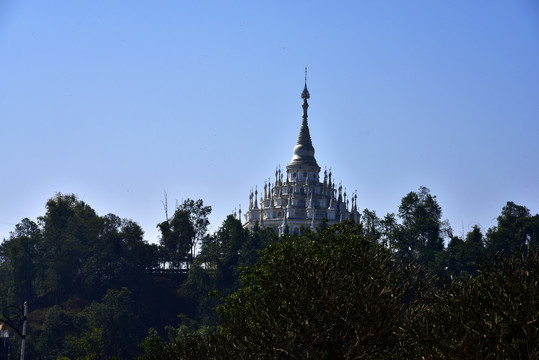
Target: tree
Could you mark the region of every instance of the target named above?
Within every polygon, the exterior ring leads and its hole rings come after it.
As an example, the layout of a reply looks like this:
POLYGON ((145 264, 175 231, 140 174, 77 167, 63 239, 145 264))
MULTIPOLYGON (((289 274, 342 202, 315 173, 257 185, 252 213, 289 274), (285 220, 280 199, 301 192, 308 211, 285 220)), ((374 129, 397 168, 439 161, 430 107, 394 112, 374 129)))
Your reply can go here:
POLYGON ((160 338, 155 329, 150 329, 148 336, 141 344, 145 351, 145 353, 137 359, 142 360, 160 360, 164 359, 175 360, 210 360, 219 359, 223 360, 230 359, 237 359, 233 354, 226 339, 214 331, 205 332, 197 331, 192 331, 184 332, 169 342, 165 342, 160 338))
POLYGON ((199 199, 195 201, 188 198, 180 205, 176 208, 185 211, 189 214, 189 217, 193 227, 195 233, 193 242, 191 246, 191 255, 193 258, 196 254, 197 246, 201 239, 206 235, 209 224, 208 216, 210 215, 212 210, 211 206, 204 206, 203 200, 199 199))
POLYGON ((464 276, 451 282, 438 293, 434 301, 423 304, 412 316, 408 317, 402 329, 402 334, 410 345, 402 348, 401 358, 455 359, 539 359, 539 252, 525 253, 521 250, 517 250, 509 257, 498 254, 483 260, 478 264, 480 275, 476 277, 464 276))
POLYGON ((435 264, 433 267, 436 273, 442 278, 448 279, 452 276, 458 277, 464 275, 470 275, 474 276, 478 275, 477 263, 484 257, 486 253, 484 245, 484 237, 479 227, 475 225, 470 232, 467 233, 465 240, 455 236, 452 237, 444 251, 437 253, 435 264))
POLYGON ((381 229, 380 231, 381 235, 380 242, 382 244, 386 247, 392 247, 397 237, 398 231, 400 230, 400 226, 397 221, 395 213, 387 213, 384 218, 380 220, 380 225, 381 229))
POLYGON ((70 349, 69 353, 72 354, 73 358, 79 360, 102 360, 107 358, 105 350, 105 331, 100 328, 92 328, 92 329, 84 332, 82 336, 78 337, 68 337, 66 340, 66 346, 70 349))
POLYGON ((482 260, 482 258, 485 254, 483 235, 479 227, 476 224, 467 235, 465 241, 458 247, 456 256, 457 258, 457 268, 453 270, 456 273, 465 272, 474 276, 478 275, 477 263, 482 260))
POLYGON ((125 287, 119 290, 114 289, 108 290, 103 297, 101 302, 94 302, 84 309, 79 317, 83 322, 87 330, 83 332, 83 337, 92 339, 105 348, 101 351, 111 357, 115 357, 132 358, 136 351, 135 345, 137 337, 141 330, 137 319, 134 314, 132 294, 130 290, 125 287))
POLYGON ((371 211, 366 208, 363 212, 361 219, 361 223, 363 227, 363 232, 365 236, 372 241, 379 241, 382 235, 382 224, 380 220, 377 216, 375 210, 371 211))
POLYGON ((41 240, 41 232, 37 224, 25 217, 16 227, 15 231, 10 234, 10 238, 0 245, 0 266, 7 276, 4 278, 7 280, 5 292, 5 298, 6 304, 21 304, 28 300, 32 299, 34 295, 33 283, 37 276, 38 270, 40 265, 38 259, 38 245, 41 240))
POLYGON ((181 205, 177 205, 173 217, 169 220, 167 211, 166 198, 165 200, 165 210, 167 213, 167 219, 163 222, 157 225, 161 232, 161 237, 160 241, 166 252, 166 260, 170 261, 174 267, 179 267, 184 263, 188 269, 196 253, 197 245, 206 234, 209 223, 208 217, 211 212, 211 207, 204 205, 201 199, 195 201, 191 199, 185 200, 181 205))
POLYGON ((45 322, 43 329, 37 340, 37 349, 42 358, 55 358, 62 354, 62 349, 64 338, 75 331, 75 322, 73 316, 69 313, 56 305, 48 310, 46 315, 45 322))
POLYGON ((141 292, 146 291, 142 288, 146 285, 142 280, 150 280, 149 276, 150 270, 158 267, 158 262, 157 253, 158 255, 157 245, 149 243, 143 239, 143 231, 139 224, 131 220, 123 219, 119 230, 119 234, 122 240, 124 251, 122 261, 121 274, 116 275, 123 280, 120 285, 125 286, 134 291, 141 292))
POLYGON ((239 267, 253 266, 260 258, 262 251, 278 237, 275 231, 270 228, 264 228, 256 227, 251 231, 249 232, 246 241, 242 244, 240 252, 239 263, 239 267))
POLYGON ((390 245, 395 249, 397 257, 404 261, 416 261, 427 266, 432 266, 436 258, 436 254, 444 249, 444 237, 451 234, 451 229, 447 221, 441 221, 442 211, 436 200, 436 196, 432 196, 429 189, 425 187, 420 187, 418 192, 410 192, 402 199, 398 215, 402 221, 402 225, 397 227, 390 245))
POLYGON ((487 247, 491 250, 495 252, 503 250, 507 254, 513 251, 515 248, 525 246, 535 248, 539 245, 539 215, 531 216, 530 210, 523 206, 508 201, 502 210, 501 214, 497 219, 498 222, 497 226, 492 228, 487 231, 487 247))
MULTIPOLYGON (((130 357, 134 354, 133 347, 149 326, 163 328, 185 306, 177 292, 177 284, 156 276, 153 270, 158 262, 157 245, 151 245, 143 240, 143 232, 139 225, 132 220, 122 219, 113 214, 98 216, 92 208, 73 195, 57 194, 47 202, 45 215, 39 217, 37 223, 24 218, 7 239, 0 246, 0 306, 19 305, 25 300, 32 304, 30 318, 34 320, 36 326, 30 326, 28 338, 38 339, 27 343, 27 352, 31 358, 66 355, 73 357, 91 347, 95 348, 94 358, 103 358, 102 353, 98 348, 107 341, 107 356, 111 356, 111 336, 116 340, 116 344, 127 350, 130 357), (112 327, 103 325, 104 318, 112 316, 109 310, 115 306, 106 295, 108 290, 119 292, 119 296, 125 298, 122 287, 128 287, 133 293, 127 309, 134 323, 127 323, 130 331, 111 335, 112 327), (88 316, 75 316, 89 304, 93 304, 83 313, 88 316), (148 308, 159 308, 159 313, 147 312, 148 308), (43 316, 49 312, 47 317, 43 327, 43 316), (126 334, 131 335, 127 340, 121 337, 126 334), (51 305, 56 305, 49 311, 51 305)), ((184 252, 189 253, 189 245, 184 252)))
POLYGON ((102 229, 102 220, 91 207, 81 201, 74 195, 58 194, 46 203, 47 213, 39 219, 43 227, 43 240, 40 244, 39 249, 43 256, 45 271, 43 278, 44 292, 53 291, 55 295, 55 303, 66 297, 72 292, 80 289, 81 271, 86 259, 91 254, 89 250, 99 237, 102 229))
POLYGON ((186 211, 178 208, 171 219, 161 223, 158 226, 161 232, 161 236, 160 243, 164 248, 166 252, 166 259, 174 268, 180 268, 184 264, 188 264, 188 255, 189 255, 195 240, 195 230, 190 218, 190 214, 186 211))
POLYGON ((241 221, 229 215, 217 232, 215 236, 216 240, 219 245, 219 256, 217 259, 217 266, 216 277, 217 289, 224 293, 228 293, 236 290, 239 286, 239 272, 240 256, 241 250, 248 238, 249 234, 248 230, 243 228, 241 221))
POLYGON ((278 358, 332 358, 347 359, 388 357, 396 353, 399 339, 394 335, 407 313, 421 302, 423 297, 430 291, 431 280, 423 274, 421 268, 410 263, 404 266, 395 263, 390 252, 379 245, 362 237, 359 226, 349 223, 337 225, 319 233, 306 231, 304 235, 285 237, 282 242, 273 243, 265 250, 261 259, 255 266, 244 270, 241 289, 228 297, 218 311, 223 320, 220 326, 221 334, 228 338, 228 345, 236 351, 237 358, 273 359, 278 358))
POLYGON ((81 267, 81 279, 82 287, 81 292, 90 299, 100 299, 107 289, 114 288, 128 287, 134 290, 139 289, 144 286, 149 277, 150 269, 157 266, 157 253, 154 246, 149 244, 143 240, 143 231, 138 224, 130 220, 122 219, 112 213, 102 217, 102 229, 100 234, 92 243, 88 244, 89 255, 85 259, 81 267))
POLYGON ((182 286, 182 291, 192 304, 196 304, 196 320, 199 326, 215 326, 217 322, 215 308, 220 302, 216 296, 210 296, 210 293, 217 291, 223 295, 229 294, 239 289, 240 266, 249 266, 256 262, 260 255, 259 251, 272 241, 274 234, 270 229, 258 229, 252 232, 243 228, 241 222, 233 216, 229 215, 217 232, 204 238, 201 243, 201 250, 190 269, 186 283, 182 286))
POLYGON ((243 228, 240 220, 236 219, 233 215, 229 215, 215 234, 203 238, 199 260, 207 269, 211 269, 215 275, 215 282, 218 290, 227 293, 234 291, 239 287, 239 276, 240 258, 241 250, 248 240, 249 236, 249 231, 243 228))

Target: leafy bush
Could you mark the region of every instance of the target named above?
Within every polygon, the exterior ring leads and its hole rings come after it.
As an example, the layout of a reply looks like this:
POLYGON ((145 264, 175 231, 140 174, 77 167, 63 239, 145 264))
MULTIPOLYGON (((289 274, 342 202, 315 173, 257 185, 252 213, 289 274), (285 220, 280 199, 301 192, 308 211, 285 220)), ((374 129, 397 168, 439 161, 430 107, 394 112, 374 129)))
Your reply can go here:
POLYGON ((403 266, 394 262, 388 250, 362 237, 358 225, 342 224, 319 233, 308 232, 300 236, 291 236, 278 243, 270 245, 254 268, 245 270, 240 290, 226 298, 226 303, 217 310, 224 320, 220 328, 221 334, 228 338, 229 346, 237 353, 236 358, 255 359, 294 358, 319 358, 352 359, 370 357, 386 357, 396 352, 400 340, 396 334, 402 320, 410 310, 422 302, 423 297, 432 289, 432 280, 424 275, 422 268, 411 264, 403 266))
POLYGON ((404 330, 404 334, 408 339, 407 344, 417 344, 407 348, 408 353, 401 353, 405 357, 420 354, 426 358, 451 359, 539 359, 539 253, 524 253, 519 249, 509 258, 500 253, 485 259, 478 265, 480 275, 475 278, 468 276, 452 282, 444 289, 440 291, 433 303, 424 305, 412 316, 408 318, 408 323, 404 330))

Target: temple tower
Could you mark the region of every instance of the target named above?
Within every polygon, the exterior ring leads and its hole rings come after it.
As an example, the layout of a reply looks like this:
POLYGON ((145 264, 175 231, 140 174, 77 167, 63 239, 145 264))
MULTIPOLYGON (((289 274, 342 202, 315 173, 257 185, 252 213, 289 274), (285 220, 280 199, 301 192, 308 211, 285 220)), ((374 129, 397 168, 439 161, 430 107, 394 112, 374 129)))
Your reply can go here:
POLYGON ((297 232, 301 227, 314 229, 322 223, 331 225, 350 218, 359 223, 360 215, 357 205, 357 192, 352 197, 352 205, 349 209, 349 202, 346 198, 346 191, 342 196, 342 185, 336 191, 331 172, 324 171, 324 179, 320 182, 320 173, 321 169, 315 158, 315 151, 313 147, 308 124, 308 101, 310 94, 307 88, 306 68, 305 71, 305 85, 301 94, 303 114, 297 142, 293 150, 292 160, 286 167, 286 174, 283 174, 280 167, 276 168, 274 184, 269 180, 264 187, 264 194, 260 199, 259 207, 257 199, 258 191, 250 192, 250 204, 249 209, 245 214, 244 228, 252 229, 257 225, 274 229, 280 235, 287 232, 297 232))

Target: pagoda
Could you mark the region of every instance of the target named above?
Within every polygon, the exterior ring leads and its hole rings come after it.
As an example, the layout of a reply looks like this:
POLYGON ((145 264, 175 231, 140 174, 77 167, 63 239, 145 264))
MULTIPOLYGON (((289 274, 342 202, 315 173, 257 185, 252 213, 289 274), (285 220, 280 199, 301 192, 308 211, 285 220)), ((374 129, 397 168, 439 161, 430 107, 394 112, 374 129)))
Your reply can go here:
POLYGON ((252 230, 256 226, 272 228, 280 235, 288 233, 298 233, 302 227, 309 228, 313 230, 321 226, 329 226, 345 220, 353 219, 358 224, 360 220, 360 215, 357 204, 357 190, 349 196, 340 183, 337 187, 332 177, 332 172, 325 170, 321 180, 320 175, 321 169, 315 158, 315 150, 312 144, 308 123, 308 100, 310 96, 305 75, 305 85, 301 94, 303 113, 298 139, 293 151, 292 159, 286 167, 286 172, 277 167, 273 184, 271 178, 266 180, 264 186, 259 195, 258 189, 251 190, 249 198, 249 208, 245 215, 244 227, 252 230))

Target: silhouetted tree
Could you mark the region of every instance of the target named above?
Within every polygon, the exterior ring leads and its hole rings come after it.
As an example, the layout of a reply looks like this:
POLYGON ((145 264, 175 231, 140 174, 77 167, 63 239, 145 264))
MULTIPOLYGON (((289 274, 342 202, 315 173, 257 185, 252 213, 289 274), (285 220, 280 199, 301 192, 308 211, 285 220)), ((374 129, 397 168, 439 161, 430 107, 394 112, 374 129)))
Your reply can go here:
POLYGON ((362 237, 359 226, 348 223, 331 227, 319 234, 306 231, 304 235, 291 236, 271 245, 265 250, 261 259, 252 269, 246 269, 242 277, 242 286, 239 291, 227 297, 224 305, 217 309, 224 320, 220 326, 221 334, 226 337, 229 345, 239 359, 312 358, 351 359, 389 357, 397 352, 398 338, 394 335, 408 311, 422 301, 422 297, 430 291, 432 284, 419 267, 410 263, 403 267, 394 262, 390 252, 373 242, 362 237))
POLYGON ((184 264, 188 265, 188 258, 195 239, 195 230, 190 218, 190 214, 186 211, 178 208, 174 213, 172 218, 159 224, 158 227, 160 229, 161 235, 160 243, 163 247, 165 251, 165 257, 163 260, 169 262, 172 267, 179 268, 184 264))
POLYGON ((509 257, 498 254, 482 260, 478 265, 480 275, 476 277, 464 276, 449 283, 447 288, 441 289, 433 301, 424 304, 408 317, 401 331, 407 345, 402 347, 399 358, 453 359, 539 359, 539 252, 525 253, 518 249, 509 257))
POLYGON ((435 261, 436 255, 444 249, 444 237, 451 234, 451 229, 447 221, 441 221, 442 211, 436 200, 436 196, 432 196, 429 189, 421 186, 418 192, 410 192, 402 199, 398 215, 403 224, 393 227, 390 241, 390 245, 395 251, 397 258, 403 261, 416 261, 428 267, 432 267, 435 261))
POLYGON ((498 222, 497 226, 490 228, 487 232, 487 247, 492 251, 497 252, 502 250, 508 253, 512 252, 515 248, 524 246, 534 248, 539 247, 539 214, 532 216, 529 210, 525 207, 509 201, 503 208, 500 216, 497 218, 498 222))

